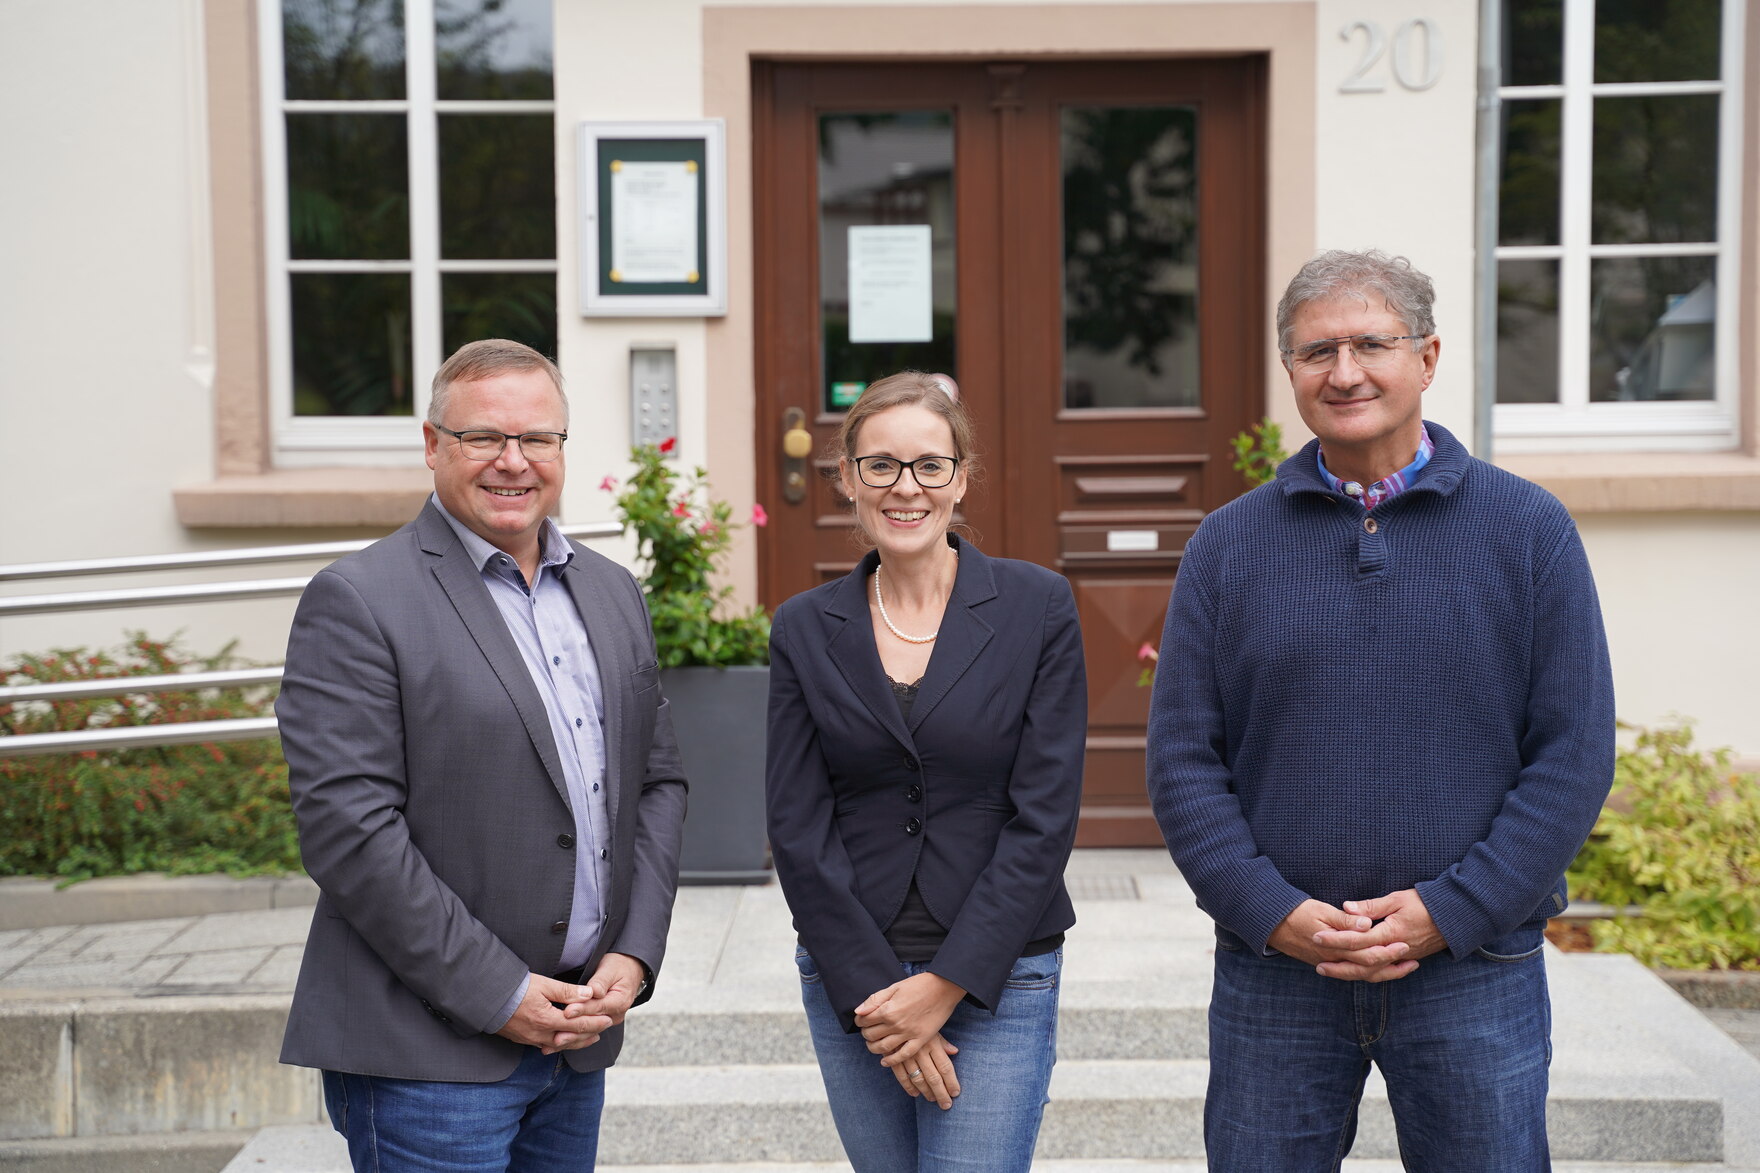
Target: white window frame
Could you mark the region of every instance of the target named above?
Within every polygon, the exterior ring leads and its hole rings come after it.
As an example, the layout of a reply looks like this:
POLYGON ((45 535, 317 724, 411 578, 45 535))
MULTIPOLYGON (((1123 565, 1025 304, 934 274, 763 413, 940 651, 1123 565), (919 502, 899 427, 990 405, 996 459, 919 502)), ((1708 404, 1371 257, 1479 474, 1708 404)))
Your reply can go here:
POLYGON ((554 100, 438 100, 434 0, 404 0, 405 100, 287 100, 285 90, 281 0, 258 0, 259 51, 264 90, 262 109, 268 379, 275 464, 280 467, 339 465, 420 465, 423 451, 420 423, 427 410, 430 382, 443 360, 441 277, 450 273, 558 273, 557 260, 442 260, 440 254, 438 119, 441 114, 549 114, 554 120, 554 100), (407 119, 410 255, 408 260, 359 261, 295 260, 289 257, 285 115, 292 113, 400 113, 407 119), (406 273, 411 275, 411 351, 412 417, 297 417, 293 411, 290 277, 296 273, 406 273))
MULTIPOLYGON (((1553 260, 1559 263, 1559 402, 1547 404, 1495 404, 1493 420, 1498 453, 1665 450, 1706 451, 1737 447, 1740 284, 1742 93, 1745 0, 1723 0, 1719 81, 1708 82, 1593 83, 1595 0, 1565 0, 1562 85, 1499 87, 1500 99, 1561 99, 1560 244, 1496 247, 1495 260, 1553 260), (1697 95, 1719 96, 1717 242, 1613 245, 1591 243, 1591 197, 1594 99, 1603 97, 1697 95), (1637 403, 1590 401, 1590 270, 1595 259, 1702 256, 1715 258, 1717 324, 1714 362, 1715 396, 1710 400, 1637 403)), ((1491 176, 1489 197, 1496 201, 1501 176, 1491 176)), ((1496 282, 1495 264, 1487 279, 1496 282)))

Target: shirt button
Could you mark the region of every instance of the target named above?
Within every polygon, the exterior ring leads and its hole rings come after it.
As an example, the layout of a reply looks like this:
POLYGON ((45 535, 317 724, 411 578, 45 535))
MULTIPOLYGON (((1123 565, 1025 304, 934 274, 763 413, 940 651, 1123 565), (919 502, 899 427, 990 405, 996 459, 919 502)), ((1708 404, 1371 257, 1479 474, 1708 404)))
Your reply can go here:
POLYGON ((584 725, 583 719, 576 717, 575 724, 577 728, 582 727, 583 723, 584 725))
POLYGON ((560 656, 553 656, 552 661, 553 665, 560 665, 560 656))
POLYGON ((921 786, 913 784, 906 788, 906 794, 907 800, 914 803, 921 801, 923 794, 921 786))
POLYGON ((591 786, 594 793, 598 792, 600 788, 600 784, 596 782, 591 786))
POLYGON ((921 821, 914 817, 906 821, 903 825, 903 829, 910 835, 916 835, 921 831, 922 827, 921 821))
POLYGON ((557 842, 559 847, 566 849, 572 848, 575 843, 575 838, 572 834, 564 833, 557 836, 557 842))
POLYGON ((1372 517, 1366 517, 1363 524, 1366 532, 1372 535, 1378 532, 1378 522, 1372 517))
POLYGON ((608 848, 602 848, 599 854, 602 860, 609 860, 609 852, 608 848))
POLYGON ((554 934, 560 934, 566 932, 568 926, 566 921, 559 921, 552 924, 550 931, 554 934))

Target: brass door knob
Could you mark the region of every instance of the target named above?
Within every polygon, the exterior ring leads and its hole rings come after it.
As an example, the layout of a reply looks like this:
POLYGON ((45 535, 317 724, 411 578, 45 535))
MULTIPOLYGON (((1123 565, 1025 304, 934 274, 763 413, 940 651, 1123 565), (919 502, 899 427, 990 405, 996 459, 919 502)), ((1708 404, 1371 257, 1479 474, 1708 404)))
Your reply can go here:
POLYGON ((799 426, 786 431, 782 441, 784 453, 788 458, 798 460, 807 458, 813 450, 813 438, 810 432, 799 426))

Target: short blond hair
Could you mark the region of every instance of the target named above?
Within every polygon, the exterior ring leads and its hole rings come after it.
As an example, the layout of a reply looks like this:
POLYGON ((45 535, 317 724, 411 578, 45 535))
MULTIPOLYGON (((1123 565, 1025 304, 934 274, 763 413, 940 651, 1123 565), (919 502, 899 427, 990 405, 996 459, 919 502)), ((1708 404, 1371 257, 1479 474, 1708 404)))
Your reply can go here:
POLYGON ((568 420, 568 403, 561 374, 554 362, 526 344, 507 339, 493 338, 467 343, 452 354, 434 375, 426 421, 437 427, 443 426, 444 414, 453 384, 473 382, 506 373, 542 370, 548 375, 563 406, 565 428, 568 420))

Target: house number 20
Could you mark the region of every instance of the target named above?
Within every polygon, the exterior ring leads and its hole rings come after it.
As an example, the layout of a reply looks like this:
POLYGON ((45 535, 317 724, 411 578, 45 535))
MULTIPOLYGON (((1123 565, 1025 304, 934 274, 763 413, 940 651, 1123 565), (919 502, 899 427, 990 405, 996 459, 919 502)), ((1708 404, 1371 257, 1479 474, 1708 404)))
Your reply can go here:
POLYGON ((1404 21, 1396 29, 1392 38, 1391 54, 1387 53, 1388 40, 1382 26, 1376 22, 1358 21, 1340 28, 1340 39, 1350 42, 1360 30, 1365 40, 1361 57, 1352 73, 1340 83, 1339 93, 1380 93, 1387 87, 1380 76, 1370 76, 1383 57, 1387 56, 1393 77, 1403 88, 1413 91, 1428 90, 1441 78, 1443 57, 1441 31, 1435 22, 1427 18, 1415 18, 1404 21), (1421 42, 1421 51, 1414 48, 1414 41, 1421 42))

